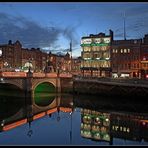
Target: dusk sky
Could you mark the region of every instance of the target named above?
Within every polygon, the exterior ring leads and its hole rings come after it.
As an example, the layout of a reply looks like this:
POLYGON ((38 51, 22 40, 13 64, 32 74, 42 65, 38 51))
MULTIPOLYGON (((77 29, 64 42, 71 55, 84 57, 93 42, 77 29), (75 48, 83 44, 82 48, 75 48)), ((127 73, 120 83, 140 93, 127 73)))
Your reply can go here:
POLYGON ((103 32, 109 35, 109 29, 113 30, 114 34, 114 40, 124 39, 123 34, 123 23, 124 13, 125 11, 126 29, 126 38, 129 39, 143 38, 145 34, 148 34, 148 3, 144 2, 94 2, 42 2, 0 2, 0 44, 4 44, 8 43, 8 40, 12 40, 12 42, 19 40, 24 48, 40 48, 54 53, 59 52, 66 52, 69 47, 70 40, 72 39, 73 56, 80 56, 81 50, 80 43, 81 37, 86 36, 90 34, 97 34, 103 32))

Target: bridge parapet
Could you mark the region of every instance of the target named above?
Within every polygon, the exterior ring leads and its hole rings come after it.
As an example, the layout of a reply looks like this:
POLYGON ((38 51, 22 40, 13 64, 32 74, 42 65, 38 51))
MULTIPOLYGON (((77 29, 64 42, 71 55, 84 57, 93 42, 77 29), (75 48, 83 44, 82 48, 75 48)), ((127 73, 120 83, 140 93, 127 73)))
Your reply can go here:
POLYGON ((26 77, 26 72, 1 72, 0 75, 2 77, 26 77))
MULTIPOLYGON (((43 73, 40 72, 36 73, 32 73, 32 77, 37 78, 41 78, 46 77, 50 78, 63 77, 61 78, 65 77, 66 78, 67 77, 68 78, 72 77, 72 74, 68 73, 60 73, 59 75, 56 73, 43 73)), ((27 77, 27 73, 25 72, 0 72, 0 77, 6 77, 7 79, 7 77, 11 78, 9 77, 14 78, 12 77, 16 78, 19 77, 17 78, 23 77, 21 78, 27 77)))

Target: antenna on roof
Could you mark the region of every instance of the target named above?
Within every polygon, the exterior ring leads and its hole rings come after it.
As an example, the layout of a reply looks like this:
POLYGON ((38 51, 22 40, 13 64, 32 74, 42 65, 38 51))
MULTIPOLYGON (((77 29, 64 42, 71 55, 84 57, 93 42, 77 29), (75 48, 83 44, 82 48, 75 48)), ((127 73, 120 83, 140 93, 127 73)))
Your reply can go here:
POLYGON ((97 27, 96 29, 96 35, 98 32, 97 27))
POLYGON ((124 17, 123 15, 124 23, 124 40, 126 40, 126 34, 125 21, 125 11, 124 13, 124 17))

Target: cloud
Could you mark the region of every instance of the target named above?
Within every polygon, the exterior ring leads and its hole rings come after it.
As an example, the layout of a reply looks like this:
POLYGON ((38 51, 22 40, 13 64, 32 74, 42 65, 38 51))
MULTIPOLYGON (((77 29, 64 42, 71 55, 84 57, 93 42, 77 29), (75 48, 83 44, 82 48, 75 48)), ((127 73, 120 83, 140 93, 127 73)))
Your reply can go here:
POLYGON ((19 40, 22 44, 23 46, 27 46, 27 48, 36 47, 34 48, 38 47, 51 46, 57 39, 61 31, 59 28, 51 29, 44 28, 36 23, 23 17, 15 17, 8 15, 4 13, 0 13, 0 22, 1 38, 1 42, 6 42, 9 40, 14 40, 12 41, 19 40))
POLYGON ((52 47, 53 50, 63 45, 58 45, 57 47, 57 42, 61 34, 62 36, 66 38, 69 43, 71 37, 76 45, 77 43, 76 37, 75 35, 75 31, 76 27, 74 25, 72 26, 68 26, 65 28, 63 28, 55 26, 49 27, 47 28, 43 27, 35 22, 24 17, 19 15, 17 16, 7 15, 9 14, 4 13, 0 13, 0 29, 1 33, 0 42, 2 44, 4 44, 8 42, 8 40, 12 40, 14 43, 17 39, 18 40, 21 42, 22 46, 26 48, 30 48, 34 47, 35 48, 39 48, 52 47))
POLYGON ((68 39, 70 43, 71 40, 74 44, 75 44, 79 43, 78 42, 75 36, 75 32, 76 26, 69 26, 65 28, 62 33, 64 37, 68 39))

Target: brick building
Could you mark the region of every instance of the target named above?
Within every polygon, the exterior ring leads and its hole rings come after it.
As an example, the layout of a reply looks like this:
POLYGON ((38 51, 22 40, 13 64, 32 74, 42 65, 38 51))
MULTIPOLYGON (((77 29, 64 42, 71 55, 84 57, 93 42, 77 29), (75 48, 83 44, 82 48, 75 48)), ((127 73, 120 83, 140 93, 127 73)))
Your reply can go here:
POLYGON ((112 76, 115 77, 140 77, 140 51, 142 40, 140 39, 132 39, 130 40, 116 40, 112 41, 111 52, 111 60, 112 76))
POLYGON ((6 44, 0 45, 0 49, 1 53, 0 62, 1 64, 0 65, 1 71, 2 69, 4 70, 8 69, 6 68, 13 69, 14 67, 17 68, 21 67, 21 60, 22 60, 21 58, 22 52, 21 50, 22 46, 19 41, 16 41, 13 45, 12 42, 13 41, 9 40, 8 44, 6 44))
POLYGON ((143 39, 143 42, 141 46, 141 53, 140 57, 141 61, 140 65, 141 65, 140 69, 141 73, 141 78, 148 78, 148 35, 147 33, 143 39))
POLYGON ((17 41, 14 43, 13 44, 11 40, 9 40, 8 44, 0 45, 0 70, 3 71, 14 71, 18 70, 27 72, 30 65, 32 71, 37 72, 58 72, 59 69, 59 72, 71 72, 76 66, 78 69, 78 63, 73 60, 70 53, 68 52, 64 55, 57 55, 50 52, 49 53, 44 52, 39 48, 33 48, 29 49, 27 48, 23 48, 20 42, 18 41, 17 41))
POLYGON ((146 36, 142 39, 138 39, 122 40, 114 40, 112 41, 111 50, 111 63, 112 73, 112 77, 119 77, 138 78, 148 78, 148 35, 144 35, 146 36))

